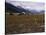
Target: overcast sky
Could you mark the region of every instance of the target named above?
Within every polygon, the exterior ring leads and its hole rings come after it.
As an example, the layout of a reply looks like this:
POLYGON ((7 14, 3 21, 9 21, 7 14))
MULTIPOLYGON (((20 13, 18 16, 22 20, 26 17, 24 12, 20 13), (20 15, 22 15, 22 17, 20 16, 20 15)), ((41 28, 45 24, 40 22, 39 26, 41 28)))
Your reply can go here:
POLYGON ((24 1, 26 2, 22 1, 18 1, 10 0, 6 0, 6 2, 13 4, 15 6, 20 6, 26 9, 31 9, 40 10, 44 10, 45 9, 44 6, 45 4, 41 2, 30 2, 24 1))

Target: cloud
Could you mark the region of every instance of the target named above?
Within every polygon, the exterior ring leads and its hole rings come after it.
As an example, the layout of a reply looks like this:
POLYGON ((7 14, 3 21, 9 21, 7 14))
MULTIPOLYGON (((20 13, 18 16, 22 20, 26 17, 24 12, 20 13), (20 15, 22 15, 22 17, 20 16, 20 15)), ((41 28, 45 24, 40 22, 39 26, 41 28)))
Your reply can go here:
POLYGON ((13 4, 15 6, 20 6, 26 9, 33 9, 40 10, 44 10, 45 8, 44 7, 44 3, 40 2, 25 2, 27 1, 23 2, 24 1, 18 1, 6 0, 6 2, 13 4))

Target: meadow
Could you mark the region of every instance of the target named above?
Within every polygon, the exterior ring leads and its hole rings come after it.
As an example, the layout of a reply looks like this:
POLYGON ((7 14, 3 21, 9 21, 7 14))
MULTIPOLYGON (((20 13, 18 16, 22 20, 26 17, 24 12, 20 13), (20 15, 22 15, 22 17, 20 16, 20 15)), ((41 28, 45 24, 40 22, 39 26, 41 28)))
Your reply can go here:
POLYGON ((44 23, 45 23, 44 19, 45 21, 44 16, 43 14, 38 14, 40 15, 28 15, 30 16, 22 15, 18 16, 12 15, 6 15, 6 21, 5 25, 6 29, 6 34, 14 34, 27 33, 33 33, 44 32, 44 23))

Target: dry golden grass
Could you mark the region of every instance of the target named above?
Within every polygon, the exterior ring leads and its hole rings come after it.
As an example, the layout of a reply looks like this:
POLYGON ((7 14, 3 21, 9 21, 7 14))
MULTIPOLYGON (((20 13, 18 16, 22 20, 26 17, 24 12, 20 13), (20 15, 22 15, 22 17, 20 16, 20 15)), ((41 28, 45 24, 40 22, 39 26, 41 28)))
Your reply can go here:
POLYGON ((31 15, 27 16, 23 15, 20 16, 8 15, 6 17, 6 31, 7 35, 9 32, 10 34, 13 33, 11 34, 18 33, 29 33, 32 32, 30 33, 35 32, 44 32, 44 15, 31 15))

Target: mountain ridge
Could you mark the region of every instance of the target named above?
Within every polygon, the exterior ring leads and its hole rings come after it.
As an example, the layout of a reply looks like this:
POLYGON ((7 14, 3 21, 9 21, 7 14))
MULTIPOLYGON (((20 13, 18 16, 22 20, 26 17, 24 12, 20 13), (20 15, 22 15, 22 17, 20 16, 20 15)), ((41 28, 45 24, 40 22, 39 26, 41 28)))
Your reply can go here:
POLYGON ((28 13, 39 14, 45 14, 43 13, 46 11, 42 10, 39 12, 36 10, 31 10, 25 9, 20 6, 15 6, 9 3, 5 2, 5 10, 8 10, 12 12, 18 13, 22 13, 23 12, 28 13))

